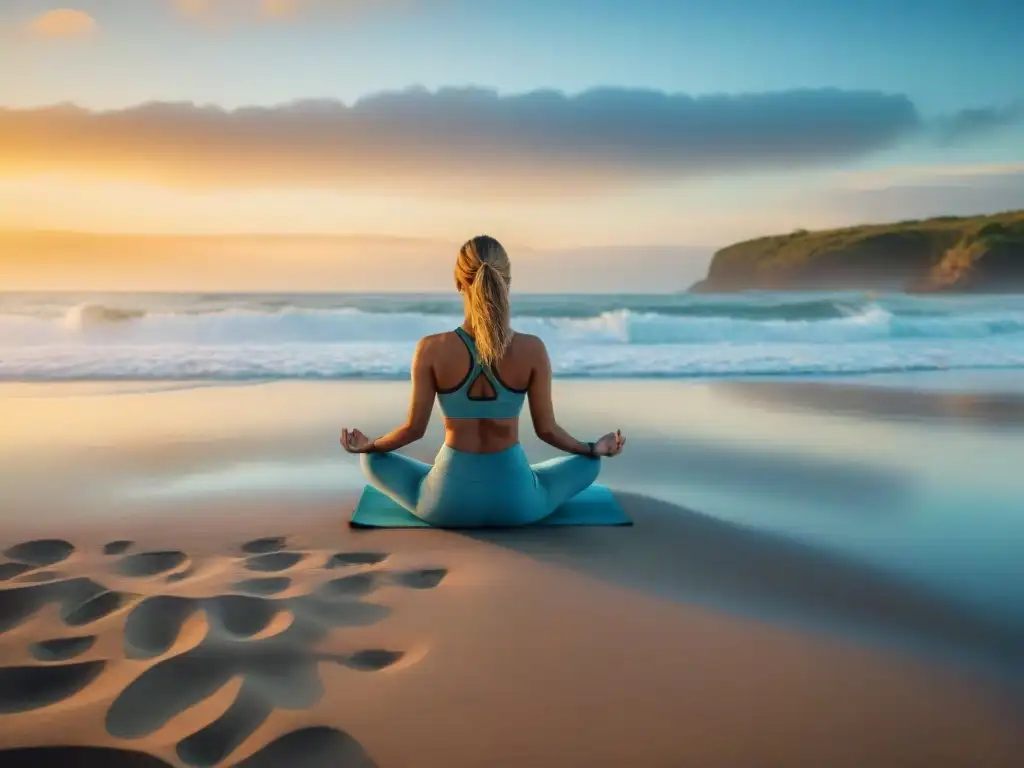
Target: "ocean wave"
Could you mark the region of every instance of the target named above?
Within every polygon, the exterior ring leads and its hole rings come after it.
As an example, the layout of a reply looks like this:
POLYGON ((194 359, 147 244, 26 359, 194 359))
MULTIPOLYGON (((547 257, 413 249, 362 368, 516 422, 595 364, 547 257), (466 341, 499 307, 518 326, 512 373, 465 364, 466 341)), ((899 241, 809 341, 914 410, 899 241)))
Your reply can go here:
POLYGON ((147 314, 144 310, 110 307, 99 304, 90 304, 86 303, 76 305, 67 310, 63 318, 64 326, 73 331, 81 332, 97 326, 104 326, 116 323, 122 323, 137 319, 144 318, 147 314))
MULTIPOLYGON (((233 311, 257 314, 275 314, 293 311, 321 311, 354 310, 375 315, 460 315, 462 307, 459 297, 391 294, 312 294, 290 295, 208 294, 131 294, 126 297, 79 296, 63 297, 59 295, 0 294, 0 316, 11 314, 51 319, 58 317, 68 318, 84 312, 99 321, 152 314, 177 315, 206 315, 233 311)), ((513 297, 517 316, 525 318, 581 319, 620 310, 685 318, 724 318, 758 320, 819 320, 838 319, 859 313, 863 307, 877 301, 869 295, 843 295, 839 297, 802 298, 783 294, 743 294, 731 297, 715 297, 674 294, 660 295, 529 295, 513 297)), ((897 312, 913 315, 940 315, 949 312, 948 304, 917 298, 909 302, 890 296, 885 303, 897 306, 897 312)))
MULTIPOLYGON (((11 381, 168 380, 245 381, 279 379, 408 379, 413 344, 323 344, 216 346, 113 347, 101 350, 76 346, 8 348, 0 357, 0 379, 11 381)), ((880 373, 1024 368, 1024 345, 1005 346, 964 343, 938 347, 911 344, 698 346, 687 348, 668 346, 584 346, 568 344, 550 345, 555 376, 581 378, 787 376, 857 375, 880 373)))
MULTIPOLYGON (((809 296, 758 294, 729 297, 675 296, 529 296, 516 299, 515 329, 540 336, 549 347, 556 373, 565 376, 650 376, 817 375, 976 368, 1024 368, 1024 297, 941 298, 849 295, 809 296)), ((95 296, 0 294, 0 377, 7 379, 121 379, 404 378, 415 343, 425 335, 449 330, 462 322, 461 305, 447 296, 286 296, 142 294, 95 296)))
MULTIPOLYGON (((0 345, 9 346, 48 344, 119 345, 147 346, 169 344, 194 345, 395 342, 411 342, 429 334, 450 330, 463 320, 460 314, 374 313, 352 308, 328 309, 283 308, 275 312, 222 309, 215 312, 193 313, 157 312, 89 304, 72 306, 59 320, 17 315, 0 315, 0 345)), ((747 317, 691 316, 624 309, 609 310, 587 317, 527 316, 516 314, 516 330, 537 335, 548 341, 593 344, 659 345, 781 343, 839 344, 894 339, 981 339, 1024 334, 1024 312, 949 314, 901 314, 874 303, 855 307, 847 306, 834 317, 816 320, 772 319, 754 320, 747 317)))

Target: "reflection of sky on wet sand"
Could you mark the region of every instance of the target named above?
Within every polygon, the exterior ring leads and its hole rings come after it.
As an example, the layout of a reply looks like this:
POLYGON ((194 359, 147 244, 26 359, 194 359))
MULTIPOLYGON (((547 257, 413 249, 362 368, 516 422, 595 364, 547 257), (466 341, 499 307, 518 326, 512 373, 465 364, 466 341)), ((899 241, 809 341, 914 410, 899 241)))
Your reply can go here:
POLYGON ((865 386, 855 383, 808 381, 747 381, 722 383, 720 389, 741 399, 794 409, 895 421, 948 422, 965 422, 994 429, 1024 431, 1024 392, 981 391, 977 392, 950 391, 936 386, 920 390, 875 385, 865 386))
POLYGON ((225 464, 210 470, 177 474, 169 477, 137 479, 125 482, 122 493, 128 498, 181 499, 214 498, 227 496, 244 497, 269 493, 296 495, 342 494, 362 484, 362 475, 359 467, 349 463, 341 464, 336 460, 315 460, 311 461, 256 461, 225 464))
MULTIPOLYGON (((785 390, 775 390, 774 399, 747 395, 733 385, 668 381, 558 382, 556 388, 558 417, 570 431, 588 438, 620 426, 630 439, 625 455, 604 464, 601 480, 614 488, 654 496, 704 514, 785 535, 906 573, 942 589, 1024 614, 1013 585, 1024 583, 1024 439, 1020 430, 993 428, 990 421, 926 416, 930 408, 904 395, 895 400, 884 391, 854 393, 869 415, 824 402, 836 391, 790 390, 818 398, 813 407, 784 404, 785 390), (893 403, 908 403, 917 415, 909 420, 892 412, 893 403)), ((61 493, 138 505, 143 514, 146 500, 297 497, 352 493, 363 485, 356 458, 342 453, 336 439, 343 422, 377 435, 398 424, 405 412, 408 384, 372 382, 324 383, 279 383, 258 386, 137 389, 119 385, 112 394, 66 385, 0 386, 0 465, 5 485, 36 501, 61 493)), ((436 412, 427 437, 404 452, 428 462, 444 436, 436 412)), ((524 414, 523 440, 531 457, 539 461, 556 453, 529 435, 529 416, 524 414)))

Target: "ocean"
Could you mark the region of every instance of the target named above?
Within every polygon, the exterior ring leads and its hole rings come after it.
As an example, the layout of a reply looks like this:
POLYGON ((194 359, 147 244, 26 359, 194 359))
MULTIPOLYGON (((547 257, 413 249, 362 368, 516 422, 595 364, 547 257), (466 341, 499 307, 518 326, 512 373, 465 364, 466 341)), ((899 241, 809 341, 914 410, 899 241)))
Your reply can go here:
MULTIPOLYGON (((541 336, 549 347, 556 376, 583 378, 667 378, 863 376, 868 374, 949 371, 1011 371, 1024 368, 1024 296, 938 297, 852 293, 814 294, 754 293, 725 296, 677 294, 643 295, 534 294, 513 296, 515 329, 541 336)), ((421 336, 450 329, 462 321, 459 298, 450 294, 366 294, 0 293, 0 379, 9 381, 146 380, 406 379, 413 347, 421 336)))

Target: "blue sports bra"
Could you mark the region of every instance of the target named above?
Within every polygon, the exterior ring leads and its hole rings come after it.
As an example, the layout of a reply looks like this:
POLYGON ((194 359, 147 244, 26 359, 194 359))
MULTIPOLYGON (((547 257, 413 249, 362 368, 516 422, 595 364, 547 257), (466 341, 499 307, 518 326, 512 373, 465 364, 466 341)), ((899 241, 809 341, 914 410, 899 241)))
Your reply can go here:
POLYGON ((454 389, 438 390, 438 400, 441 411, 445 418, 454 419, 506 419, 519 417, 527 391, 512 388, 502 382, 496 371, 492 371, 481 364, 473 337, 460 327, 454 330, 470 352, 471 366, 463 380, 454 389), (481 375, 488 380, 495 394, 491 397, 470 396, 470 390, 481 375))

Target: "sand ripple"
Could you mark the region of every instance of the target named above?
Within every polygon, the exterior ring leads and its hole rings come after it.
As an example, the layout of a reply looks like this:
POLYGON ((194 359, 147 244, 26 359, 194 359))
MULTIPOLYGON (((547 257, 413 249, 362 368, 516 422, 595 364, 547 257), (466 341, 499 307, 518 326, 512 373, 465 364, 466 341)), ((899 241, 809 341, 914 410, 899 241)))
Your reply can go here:
POLYGON ((82 690, 104 670, 105 663, 100 661, 59 665, 10 667, 0 668, 0 714, 18 713, 41 708, 66 699, 82 690))
POLYGON ((62 539, 47 539, 45 540, 37 540, 20 543, 4 551, 4 555, 10 559, 18 562, 34 566, 50 566, 66 560, 74 551, 74 545, 62 539))
POLYGON ((220 580, 202 580, 213 594, 172 594, 196 569, 196 562, 182 550, 130 551, 135 543, 125 540, 111 541, 98 552, 80 552, 72 562, 83 564, 83 572, 66 574, 39 569, 68 560, 76 547, 62 540, 37 540, 10 547, 0 568, 0 638, 53 604, 61 623, 49 627, 86 627, 103 622, 104 631, 115 631, 121 621, 121 656, 111 657, 95 631, 20 638, 36 664, 0 667, 0 714, 35 712, 73 699, 125 659, 142 665, 111 699, 89 693, 88 702, 104 701, 107 734, 126 743, 123 749, 80 746, 43 746, 0 751, 0 766, 59 765, 147 768, 169 765, 158 757, 131 748, 130 742, 151 736, 197 705, 238 686, 233 700, 217 717, 174 738, 174 755, 184 765, 200 768, 227 765, 261 768, 338 766, 366 768, 376 765, 356 740, 342 730, 320 725, 290 732, 254 751, 249 740, 276 710, 305 710, 317 704, 325 694, 320 665, 327 663, 370 675, 415 657, 402 650, 383 647, 357 648, 340 654, 319 649, 336 646, 334 633, 349 627, 369 627, 390 616, 391 607, 363 599, 383 586, 417 590, 437 588, 448 572, 440 568, 392 572, 375 568, 389 558, 385 552, 300 552, 288 550, 284 536, 246 541, 220 580), (324 571, 353 567, 357 572, 318 584, 314 572, 304 568, 301 579, 280 575, 246 577, 246 572, 282 572, 303 561, 323 563, 324 571), (247 758, 232 764, 231 755, 245 743, 247 758), (75 661, 82 656, 98 654, 103 658, 75 661))
POLYGON ((33 657, 39 660, 48 662, 63 661, 79 656, 89 649, 94 645, 96 637, 92 635, 83 635, 45 640, 32 644, 30 648, 33 657))

